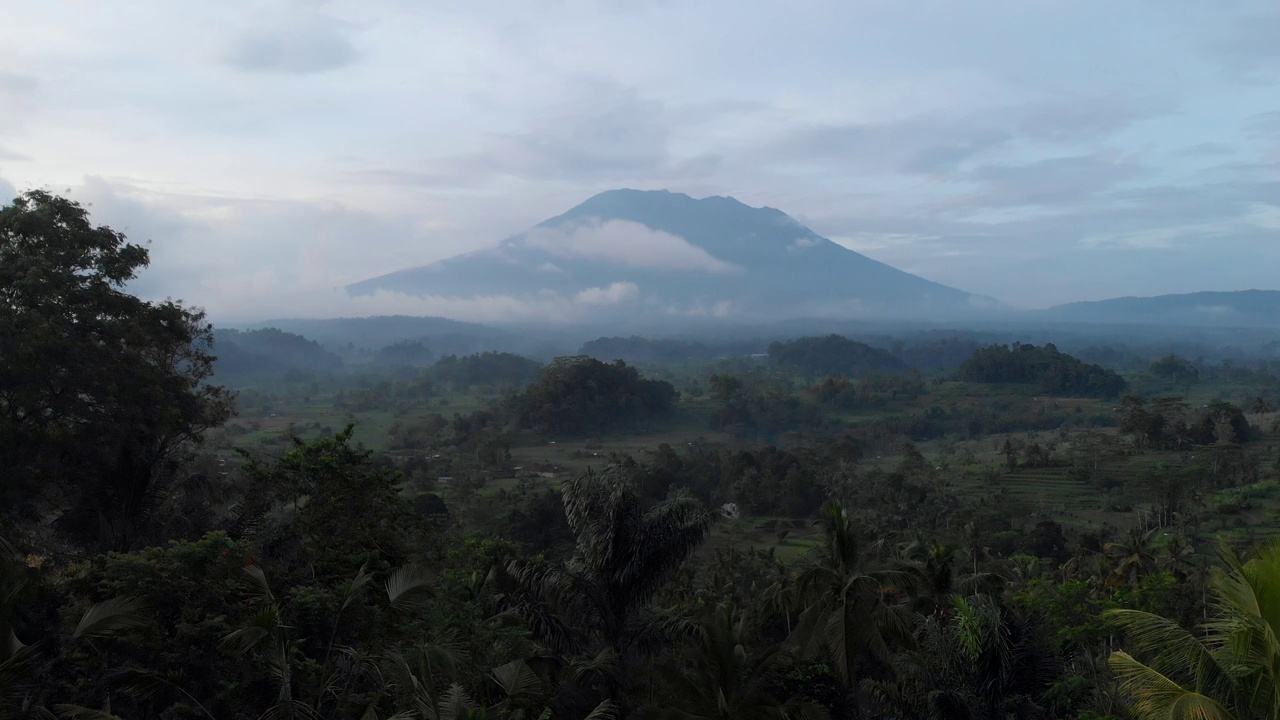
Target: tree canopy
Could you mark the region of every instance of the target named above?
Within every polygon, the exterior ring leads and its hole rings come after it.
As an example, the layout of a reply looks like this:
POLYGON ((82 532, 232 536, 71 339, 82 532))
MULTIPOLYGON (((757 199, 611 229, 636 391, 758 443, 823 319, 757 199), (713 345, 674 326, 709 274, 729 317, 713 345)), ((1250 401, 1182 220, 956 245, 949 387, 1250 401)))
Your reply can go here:
POLYGON ((514 398, 513 402, 522 425, 568 435, 581 435, 639 425, 672 412, 676 396, 676 390, 667 382, 646 379, 634 368, 621 361, 606 363, 584 356, 559 358, 544 370, 538 380, 514 398))
POLYGON ((93 225, 83 205, 36 189, 0 209, 0 463, 8 479, 2 488, 7 506, 33 512, 62 512, 69 523, 114 544, 130 543, 136 521, 149 510, 178 450, 230 416, 231 406, 227 392, 206 382, 213 366, 212 331, 203 314, 174 301, 150 302, 131 295, 126 286, 149 261, 148 250, 108 227, 93 225))
POLYGON ((962 381, 986 383, 1018 383, 1035 385, 1044 393, 1050 395, 1117 398, 1127 387, 1126 381, 1114 372, 1097 365, 1090 365, 1059 351, 1052 343, 1041 346, 1016 343, 1011 346, 993 345, 977 351, 960 368, 957 374, 962 381))
POLYGON ((771 363, 777 366, 792 368, 809 377, 840 376, 855 377, 874 372, 892 371, 905 369, 904 363, 887 351, 834 334, 823 337, 807 337, 785 342, 775 341, 768 346, 768 353, 771 363))

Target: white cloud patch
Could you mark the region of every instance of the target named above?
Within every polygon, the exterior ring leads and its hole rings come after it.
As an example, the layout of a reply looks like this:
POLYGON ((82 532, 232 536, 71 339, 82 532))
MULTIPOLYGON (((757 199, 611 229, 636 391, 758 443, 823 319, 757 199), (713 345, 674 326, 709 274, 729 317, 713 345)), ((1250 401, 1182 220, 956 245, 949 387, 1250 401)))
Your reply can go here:
POLYGON ((1260 228, 1274 230, 1280 229, 1280 205, 1258 203, 1254 206, 1252 212, 1245 218, 1251 223, 1260 228))
POLYGON ((1227 305, 1197 305, 1192 309, 1198 313, 1215 316, 1226 316, 1235 314, 1236 310, 1234 307, 1227 305))
MULTIPOLYGON (((631 283, 613 283, 608 286, 587 288, 570 297, 548 290, 525 296, 496 294, 461 297, 418 295, 382 290, 367 295, 351 296, 341 289, 325 290, 295 294, 290 297, 294 309, 286 315, 293 318, 363 317, 385 315, 440 316, 465 321, 485 323, 516 323, 575 322, 589 319, 603 308, 616 306, 639 298, 639 288, 631 283)), ((230 319, 235 322, 262 319, 250 312, 233 314, 230 319)))
POLYGON ((665 309, 666 314, 674 316, 707 318, 705 317, 726 318, 734 314, 734 302, 730 300, 711 301, 704 299, 697 299, 685 305, 675 304, 668 305, 665 309))
POLYGON ((822 241, 822 239, 818 237, 800 237, 791 242, 788 246, 788 250, 793 251, 798 251, 819 245, 822 241))
POLYGON ((554 228, 536 228, 514 242, 549 253, 558 257, 613 262, 629 267, 710 272, 720 274, 732 273, 740 270, 737 266, 719 259, 681 237, 648 227, 640 223, 622 220, 594 221, 554 228))
POLYGON ((564 269, 553 263, 548 261, 543 263, 536 268, 539 272, 560 274, 565 272, 564 269))
POLYGON ((606 287, 594 287, 582 290, 575 295, 575 301, 582 304, 594 306, 616 305, 639 297, 639 289, 636 284, 629 282, 615 282, 606 287))

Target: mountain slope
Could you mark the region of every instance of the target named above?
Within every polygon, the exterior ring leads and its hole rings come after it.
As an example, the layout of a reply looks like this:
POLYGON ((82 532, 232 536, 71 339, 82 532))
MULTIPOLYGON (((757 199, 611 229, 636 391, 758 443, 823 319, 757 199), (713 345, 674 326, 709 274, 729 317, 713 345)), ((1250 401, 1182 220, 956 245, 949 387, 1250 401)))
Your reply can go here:
POLYGON ((1042 312, 1045 317, 1053 320, 1088 323, 1120 323, 1140 325, 1170 325, 1216 327, 1280 327, 1280 291, 1247 290, 1230 292, 1202 292, 1146 297, 1124 297, 1099 301, 1070 303, 1053 307, 1042 312))
POLYGON ((965 317, 994 302, 898 270, 829 241, 774 208, 753 208, 725 196, 700 199, 666 191, 613 190, 601 194, 494 247, 353 284, 347 290, 354 295, 388 292, 455 298, 504 296, 539 301, 556 299, 589 317, 726 317, 752 320, 803 316, 947 319, 965 317))

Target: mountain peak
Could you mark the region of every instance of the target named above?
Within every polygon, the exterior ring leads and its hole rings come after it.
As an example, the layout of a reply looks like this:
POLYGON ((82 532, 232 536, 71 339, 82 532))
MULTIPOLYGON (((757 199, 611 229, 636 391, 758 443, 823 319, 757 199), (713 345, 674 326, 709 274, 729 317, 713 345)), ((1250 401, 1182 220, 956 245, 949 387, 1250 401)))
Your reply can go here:
POLYGON ((972 313, 981 302, 973 296, 896 269, 829 241, 777 209, 751 206, 727 196, 696 198, 680 192, 623 188, 605 191, 489 249, 350 285, 352 294, 370 294, 379 290, 441 298, 507 298, 514 306, 547 300, 568 307, 633 319, 709 315, 756 319, 778 319, 801 316, 949 319, 972 313))
POLYGON ((560 215, 545 221, 539 225, 556 224, 564 220, 587 217, 618 219, 628 216, 639 216, 650 217, 658 213, 675 214, 746 212, 750 213, 770 210, 763 208, 753 208, 731 197, 711 196, 704 198, 695 198, 687 194, 664 189, 646 190, 622 188, 600 192, 560 215))

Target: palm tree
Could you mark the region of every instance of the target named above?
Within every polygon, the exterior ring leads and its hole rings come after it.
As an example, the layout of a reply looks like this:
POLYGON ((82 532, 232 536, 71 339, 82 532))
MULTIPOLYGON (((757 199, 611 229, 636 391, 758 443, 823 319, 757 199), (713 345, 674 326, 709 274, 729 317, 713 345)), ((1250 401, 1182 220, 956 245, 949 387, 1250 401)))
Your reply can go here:
POLYGON ((1272 407, 1262 396, 1256 397, 1251 406, 1251 412, 1259 415, 1268 413, 1272 411, 1272 407))
POLYGON ((1122 688, 1132 697, 1135 716, 1144 720, 1277 720, 1280 716, 1280 685, 1277 675, 1280 670, 1280 539, 1258 550, 1247 563, 1225 542, 1220 543, 1221 568, 1215 570, 1211 582, 1210 616, 1199 633, 1193 633, 1166 618, 1135 610, 1112 610, 1107 613, 1108 620, 1126 631, 1128 651, 1115 651, 1109 660, 1122 688))
POLYGON ((895 678, 888 680, 863 680, 862 690, 889 717, 947 720, 954 718, 1046 718, 1044 696, 1058 675, 1058 659, 1048 639, 1033 625, 991 596, 982 594, 966 597, 954 596, 950 602, 954 610, 946 615, 937 615, 922 619, 918 651, 897 658, 895 678))
MULTIPOLYGON (((390 652, 383 662, 381 676, 385 681, 384 689, 391 694, 400 696, 398 704, 404 708, 387 720, 548 720, 552 717, 550 708, 537 709, 536 699, 543 694, 544 681, 525 660, 517 660, 493 669, 489 679, 501 692, 501 697, 496 703, 486 705, 477 701, 458 683, 453 683, 440 692, 435 692, 430 682, 430 673, 422 674, 405 655, 390 652)), ((586 714, 585 720, 618 720, 616 709, 607 698, 586 714)), ((377 717, 371 704, 363 717, 377 717)))
POLYGON ((1148 529, 1141 525, 1130 527, 1124 540, 1105 544, 1104 553, 1115 562, 1107 582, 1112 587, 1119 587, 1126 584, 1135 585, 1143 577, 1153 572, 1157 567, 1157 557, 1153 542, 1160 531, 1159 527, 1148 529))
MULTIPOLYGON (((246 590, 250 601, 256 604, 257 610, 244 626, 227 634, 222 640, 221 647, 239 655, 258 657, 264 664, 275 688, 275 699, 263 717, 318 717, 343 710, 350 697, 347 691, 340 692, 338 688, 350 688, 358 675, 377 676, 374 658, 362 654, 354 648, 338 648, 337 641, 343 615, 371 585, 372 575, 362 566, 353 578, 339 589, 339 604, 332 618, 333 628, 322 655, 312 659, 322 671, 314 699, 303 697, 304 690, 295 683, 295 668, 303 656, 294 636, 294 627, 287 622, 290 614, 289 602, 276 596, 263 570, 257 564, 244 567, 246 590)), ((422 566, 410 564, 395 570, 384 583, 388 605, 392 611, 415 610, 430 593, 431 578, 422 566)), ((435 646, 414 649, 413 658, 430 682, 436 668, 452 671, 456 664, 455 656, 435 646)))
POLYGON ((830 501, 822 507, 818 521, 824 538, 816 562, 800 574, 797 581, 798 591, 808 606, 801 614, 795 634, 802 647, 821 650, 832 664, 837 678, 848 691, 856 686, 860 661, 866 661, 886 668, 889 664, 891 643, 911 644, 913 624, 904 596, 914 582, 912 573, 896 570, 870 571, 864 565, 864 557, 848 516, 840 503, 830 501))
POLYGON ((969 596, 979 592, 994 593, 1003 585, 1004 579, 992 573, 977 573, 958 577, 955 568, 958 548, 954 545, 917 539, 901 545, 894 566, 899 570, 912 576, 913 580, 910 584, 911 606, 916 612, 922 614, 945 614, 951 611, 951 599, 953 595, 969 596))
POLYGON ((676 707, 650 708, 641 716, 653 720, 785 720, 789 718, 826 718, 826 711, 811 704, 795 701, 781 701, 769 692, 769 685, 775 674, 793 660, 780 643, 752 652, 747 649, 745 621, 727 602, 718 607, 694 627, 692 634, 694 642, 682 663, 664 668, 670 676, 667 686, 674 691, 676 707))
POLYGON ((650 602, 672 574, 685 562, 709 532, 714 517, 693 498, 677 497, 644 511, 634 484, 621 468, 614 466, 599 475, 589 470, 568 481, 562 490, 566 516, 577 541, 574 556, 561 566, 550 566, 522 559, 510 562, 508 569, 515 586, 506 599, 510 609, 524 617, 539 640, 566 657, 592 656, 606 648, 616 657, 617 671, 597 675, 624 716, 623 687, 630 676, 626 666, 634 657, 669 642, 672 632, 682 624, 679 618, 665 617, 649 608, 650 602))

